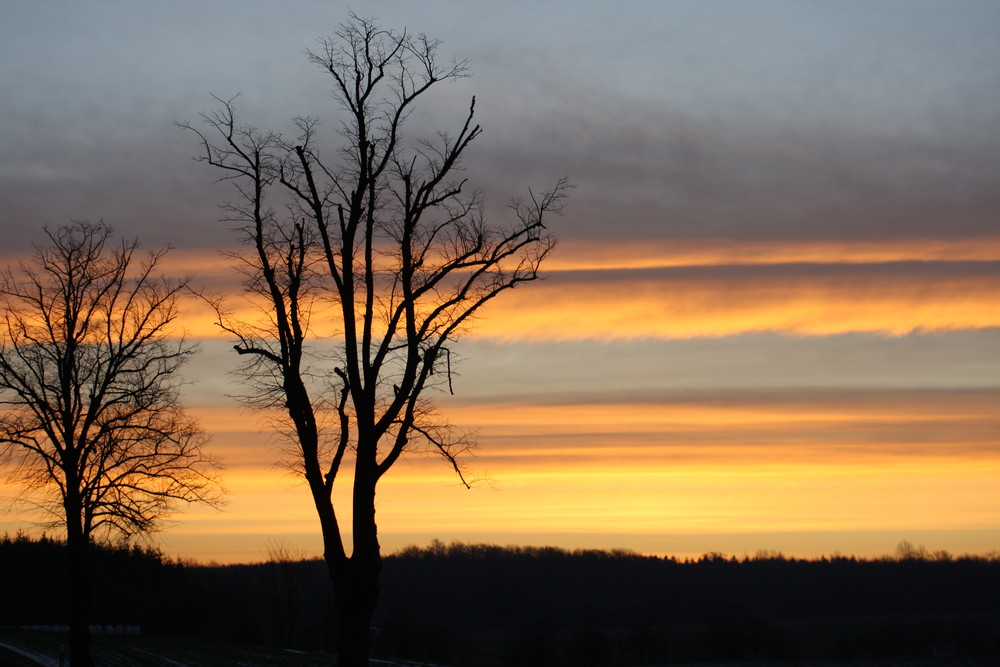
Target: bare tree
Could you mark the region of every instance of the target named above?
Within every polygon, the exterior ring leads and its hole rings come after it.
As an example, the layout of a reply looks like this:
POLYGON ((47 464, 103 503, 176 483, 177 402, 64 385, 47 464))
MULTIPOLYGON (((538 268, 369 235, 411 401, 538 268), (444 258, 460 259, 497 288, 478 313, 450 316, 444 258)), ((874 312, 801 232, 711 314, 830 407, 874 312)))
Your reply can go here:
POLYGON ((79 222, 46 232, 51 245, 37 248, 31 261, 0 273, 0 297, 4 310, 0 346, 0 456, 11 467, 11 476, 66 529, 71 616, 70 649, 73 666, 90 665, 88 548, 96 536, 128 536, 153 532, 177 501, 217 503, 220 489, 214 475, 216 463, 201 450, 206 438, 180 406, 177 372, 193 349, 182 340, 168 337, 177 313, 176 300, 185 283, 166 280, 154 275, 163 252, 151 253, 144 262, 135 257, 137 242, 113 245, 108 225, 79 222))
POLYGON ((381 28, 372 21, 355 16, 308 58, 331 76, 334 96, 342 109, 339 148, 324 156, 318 142, 318 121, 297 117, 295 140, 238 122, 233 100, 218 99, 222 108, 203 116, 207 129, 181 124, 201 138, 204 160, 236 184, 238 198, 225 209, 251 251, 243 255, 247 295, 262 305, 266 315, 255 322, 233 320, 219 307, 219 325, 236 337, 236 351, 249 359, 243 373, 254 389, 250 401, 286 411, 298 459, 320 520, 327 563, 338 603, 340 665, 367 665, 369 624, 376 604, 381 560, 375 512, 376 485, 404 452, 427 447, 442 455, 465 483, 459 457, 472 443, 437 417, 427 391, 452 386, 450 344, 466 330, 482 307, 501 292, 537 278, 539 265, 556 243, 544 225, 549 215, 559 212, 569 185, 561 179, 552 190, 510 203, 512 225, 492 225, 485 220, 483 196, 458 177, 463 156, 482 130, 474 121, 474 98, 455 134, 438 133, 434 139, 405 144, 401 130, 415 103, 436 84, 467 75, 466 63, 440 60, 437 41, 381 28), (344 469, 354 463, 350 527, 340 525, 345 508, 335 507, 331 492, 344 469), (325 363, 311 344, 319 339, 334 344, 336 351, 325 363), (344 536, 351 533, 353 552, 346 551, 344 536))

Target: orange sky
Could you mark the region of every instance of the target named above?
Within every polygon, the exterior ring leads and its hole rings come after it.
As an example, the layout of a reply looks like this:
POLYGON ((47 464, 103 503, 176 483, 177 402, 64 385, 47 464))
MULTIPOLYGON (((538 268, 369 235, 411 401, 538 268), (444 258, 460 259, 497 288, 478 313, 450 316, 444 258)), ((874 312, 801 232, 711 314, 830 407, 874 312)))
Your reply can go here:
MULTIPOLYGON (((400 158, 427 149, 419 141, 460 130, 472 97, 483 134, 471 147, 461 177, 482 194, 489 221, 511 221, 508 199, 540 192, 565 174, 575 184, 564 216, 550 219, 559 244, 542 268, 546 278, 496 298, 453 351, 455 396, 437 395, 442 416, 479 434, 480 449, 468 467, 489 480, 466 492, 440 460, 416 456, 395 466, 378 495, 382 541, 387 549, 440 538, 691 554, 779 549, 792 554, 890 553, 901 539, 952 552, 1000 550, 1000 231, 997 220, 1000 175, 998 3, 823 2, 720 2, 590 3, 381 3, 380 24, 443 40, 439 56, 469 62, 471 76, 431 90, 401 133, 400 158)), ((290 12, 279 4, 218 0, 188 12, 157 3, 0 3, 0 202, 0 265, 9 265, 44 239, 41 227, 101 218, 145 248, 173 247, 164 267, 211 293, 236 295, 239 277, 216 252, 236 239, 219 205, 238 196, 216 170, 191 160, 201 148, 176 122, 192 122, 238 92, 240 120, 293 142, 296 117, 317 118, 316 145, 334 163, 344 109, 330 97, 330 81, 302 53, 348 17, 344 3, 306 0, 307 12, 290 12), (248 47, 246 35, 271 35, 267 49, 248 47)), ((194 507, 158 538, 169 554, 226 561, 261 559, 268 540, 279 539, 311 556, 319 552, 318 529, 304 488, 275 465, 278 445, 266 422, 235 407, 234 354, 205 306, 189 295, 179 324, 203 350, 185 370, 184 396, 225 462, 230 501, 224 513, 194 507)), ((28 518, 0 505, 0 532, 29 527, 28 518)), ((226 302, 237 316, 254 315, 250 303, 235 295, 226 302)), ((315 333, 333 337, 337 327, 316 320, 315 333)), ((268 200, 280 216, 285 202, 277 195, 268 200)))
MULTIPOLYGON (((383 545, 391 549, 436 538, 560 544, 567 547, 622 546, 658 553, 697 554, 717 548, 719 536, 730 535, 729 550, 777 549, 804 555, 840 552, 889 553, 898 539, 934 538, 929 547, 980 552, 1000 527, 1000 419, 995 414, 1000 385, 970 391, 838 388, 821 390, 745 388, 735 393, 662 388, 619 380, 613 391, 601 392, 599 375, 543 395, 531 394, 531 371, 511 363, 508 372, 521 374, 525 398, 488 390, 495 373, 460 377, 458 397, 441 397, 442 414, 457 428, 479 432, 480 448, 469 464, 469 475, 480 480, 471 491, 461 488, 443 461, 418 454, 400 463, 383 483, 378 508, 383 545)), ((809 341, 848 333, 893 338, 1000 327, 1000 277, 979 267, 1000 257, 1000 243, 989 239, 973 243, 860 244, 714 245, 710 240, 665 248, 567 243, 554 257, 548 279, 502 296, 478 323, 469 337, 499 352, 576 339, 602 355, 631 340, 725 339, 760 331, 809 341)), ((169 553, 225 561, 259 559, 269 538, 311 555, 320 549, 308 496, 293 474, 275 465, 283 455, 266 419, 245 412, 224 396, 233 389, 219 378, 232 363, 224 345, 214 345, 187 371, 196 381, 188 400, 227 466, 224 479, 231 496, 225 512, 190 507, 160 539, 169 553)), ((180 253, 171 258, 170 272, 197 271, 199 281, 230 291, 232 274, 204 253, 180 253)), ((182 325, 194 338, 219 339, 206 308, 186 299, 182 325)))
MULTIPOLYGON (((383 545, 389 550, 438 538, 514 543, 557 544, 572 548, 629 546, 651 552, 693 556, 718 548, 730 552, 775 549, 807 556, 837 551, 867 555, 890 553, 898 539, 931 540, 927 547, 976 552, 992 548, 1000 512, 996 482, 1000 469, 996 438, 1000 425, 994 411, 1000 392, 962 397, 922 396, 880 404, 871 398, 831 405, 826 395, 792 405, 647 404, 543 406, 516 404, 446 406, 455 426, 480 428, 481 446, 468 471, 482 480, 466 491, 443 462, 433 456, 413 457, 396 466, 381 486, 378 508, 383 545), (742 535, 721 548, 717 535, 742 535)), ((253 432, 224 431, 223 421, 236 428, 240 415, 223 418, 219 413, 204 422, 219 425, 216 450, 233 463, 225 476, 233 496, 225 514, 197 508, 166 536, 166 544, 191 556, 224 560, 245 558, 250 544, 259 550, 265 538, 277 539, 305 553, 317 553, 319 544, 306 490, 290 472, 265 467, 269 457, 277 455, 275 442, 253 432)))
MULTIPOLYGON (((625 548, 693 556, 711 550, 777 549, 804 555, 838 552, 887 553, 903 538, 958 552, 986 550, 1000 529, 1000 416, 1000 384, 980 381, 973 389, 869 386, 794 387, 765 388, 737 373, 714 378, 718 388, 684 389, 685 374, 667 391, 670 376, 628 380, 634 361, 621 362, 623 376, 601 390, 606 365, 585 383, 566 379, 562 392, 534 385, 531 369, 502 355, 573 340, 593 351, 595 360, 636 339, 660 340, 663 347, 685 340, 723 341, 752 332, 769 331, 777 360, 784 340, 805 344, 848 334, 903 341, 908 333, 924 341, 962 330, 983 330, 994 342, 1000 322, 1000 279, 979 267, 1000 255, 1000 244, 990 240, 967 244, 925 243, 910 247, 805 245, 752 246, 745 255, 707 242, 647 253, 629 245, 561 248, 548 279, 498 298, 470 335, 481 355, 498 359, 487 373, 470 357, 471 374, 458 377, 458 396, 439 397, 442 413, 455 427, 479 433, 480 446, 467 471, 480 482, 465 491, 443 461, 418 454, 396 466, 381 487, 378 510, 383 544, 388 550, 437 538, 625 548), (736 278, 725 273, 737 264, 754 265, 736 278), (716 268, 716 273, 685 272, 691 266, 716 268), (500 387, 523 387, 521 398, 500 387), (860 264, 875 270, 842 270, 860 264)), ((261 559, 266 540, 279 540, 308 555, 321 549, 308 497, 295 475, 280 467, 280 441, 263 417, 247 413, 225 396, 234 390, 222 376, 235 360, 222 341, 211 344, 187 372, 195 382, 188 395, 192 410, 213 438, 212 450, 225 461, 230 503, 224 512, 190 507, 160 539, 169 553, 224 562, 261 559)), ((193 299, 185 302, 183 326, 195 339, 218 340, 207 311, 193 299)), ((214 265, 202 253, 173 257, 173 272, 214 265)), ((199 279, 226 289, 231 277, 217 269, 199 272, 199 279)), ((577 358, 572 367, 546 371, 585 376, 586 359, 577 358)), ((797 362, 789 367, 804 375, 814 373, 797 362)), ((3 529, 22 525, 9 516, 3 529)), ((687 355, 695 369, 702 357, 687 355)))
MULTIPOLYGON (((682 243, 674 249, 652 245, 570 243, 555 252, 545 280, 498 297, 475 325, 473 336, 512 340, 679 338, 734 335, 754 331, 774 331, 798 335, 825 335, 855 332, 901 335, 916 331, 929 332, 1000 327, 1000 308, 995 295, 1000 294, 1000 278, 990 264, 1000 260, 1000 239, 988 238, 958 242, 928 241, 908 245, 896 243, 775 243, 723 244, 714 248, 712 240, 682 243), (964 272, 951 269, 956 266, 972 267, 964 272), (868 271, 849 270, 867 264, 868 271)), ((213 253, 186 253, 173 257, 167 269, 180 275, 190 272, 216 292, 232 290, 232 270, 213 253), (214 270, 196 270, 214 264, 214 270)), ((210 311, 191 297, 185 306, 188 316, 182 325, 196 337, 217 336, 210 311)), ((250 319, 259 316, 248 303, 238 298, 227 301, 235 316, 250 319)))

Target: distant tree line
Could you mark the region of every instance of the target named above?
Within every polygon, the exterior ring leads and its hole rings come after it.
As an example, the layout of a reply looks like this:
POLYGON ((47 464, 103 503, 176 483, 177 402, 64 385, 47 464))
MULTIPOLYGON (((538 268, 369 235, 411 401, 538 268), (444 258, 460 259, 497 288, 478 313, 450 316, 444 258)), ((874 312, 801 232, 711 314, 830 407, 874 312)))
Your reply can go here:
MULTIPOLYGON (((457 665, 627 665, 709 660, 786 659, 873 659, 1000 656, 1000 554, 956 557, 913 549, 873 560, 838 556, 806 561, 768 552, 739 558, 716 553, 685 561, 630 553, 436 542, 426 548, 411 547, 386 557, 383 572, 386 587, 375 616, 371 654, 457 665)), ((96 545, 93 561, 94 624, 142 625, 143 634, 263 644, 302 649, 335 648, 337 611, 322 560, 297 560, 279 548, 266 563, 221 566, 174 561, 151 547, 96 545)), ((4 574, 4 603, 0 607, 0 626, 64 623, 66 611, 62 542, 19 535, 0 538, 0 569, 4 574)))

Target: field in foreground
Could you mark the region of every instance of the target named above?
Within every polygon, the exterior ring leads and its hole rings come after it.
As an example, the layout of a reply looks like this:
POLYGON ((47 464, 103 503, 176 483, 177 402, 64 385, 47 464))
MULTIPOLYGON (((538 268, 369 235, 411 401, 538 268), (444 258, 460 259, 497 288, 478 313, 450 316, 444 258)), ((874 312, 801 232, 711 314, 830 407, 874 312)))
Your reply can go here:
MULTIPOLYGON (((322 651, 307 651, 269 647, 130 636, 93 637, 93 654, 96 664, 105 667, 326 667, 337 665, 337 660, 332 654, 322 651)), ((0 667, 61 667, 60 657, 67 639, 63 633, 0 628, 0 667)), ((379 659, 370 661, 374 667, 435 667, 428 663, 379 659)))
MULTIPOLYGON (((336 665, 336 658, 326 653, 220 643, 181 641, 152 637, 98 637, 93 638, 93 654, 96 664, 106 667, 178 667, 182 665, 190 667, 219 667, 259 665, 272 665, 276 667, 316 667, 336 665)), ((66 638, 63 633, 10 629, 0 629, 0 665, 14 667, 60 667, 60 653, 64 650, 66 638)))
MULTIPOLYGON (((169 640, 161 638, 139 637, 95 637, 93 656, 100 667, 324 667, 337 665, 335 657, 328 653, 220 643, 169 640)), ((0 667, 61 667, 60 654, 66 638, 60 633, 0 628, 0 667)), ((893 658, 844 661, 755 660, 671 665, 677 667, 735 667, 742 665, 757 667, 946 667, 987 667, 995 664, 991 658, 961 658, 940 657, 920 659, 893 658)), ((374 667, 440 667, 431 663, 403 660, 373 659, 370 664, 374 667)), ((660 667, 655 664, 633 667, 660 667)))

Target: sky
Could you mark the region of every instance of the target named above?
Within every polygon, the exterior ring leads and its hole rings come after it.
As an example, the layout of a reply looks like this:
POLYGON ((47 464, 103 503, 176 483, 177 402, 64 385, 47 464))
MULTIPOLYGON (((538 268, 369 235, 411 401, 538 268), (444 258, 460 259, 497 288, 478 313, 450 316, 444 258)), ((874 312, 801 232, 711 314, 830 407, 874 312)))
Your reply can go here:
MULTIPOLYGON (((436 397, 442 412, 457 427, 477 431, 479 447, 468 468, 483 480, 466 491, 441 460, 416 454, 398 464, 379 487, 378 514, 384 551, 435 539, 632 550, 682 556, 774 550, 797 556, 890 554, 901 540, 958 553, 1000 550, 1000 2, 959 0, 516 2, 168 2, 0 2, 0 262, 17 262, 42 238, 41 229, 77 219, 102 219, 148 248, 173 247, 170 267, 213 289, 232 290, 238 280, 216 253, 236 243, 217 206, 232 196, 209 167, 192 160, 199 146, 176 126, 238 93, 241 116, 259 126, 291 133, 293 116, 318 116, 333 142, 339 109, 329 94, 331 82, 303 55, 355 11, 390 27, 440 38, 442 54, 469 61, 472 77, 437 87, 410 120, 408 137, 458 127, 473 95, 484 133, 467 156, 466 173, 490 201, 489 216, 502 221, 507 201, 568 175, 576 186, 563 216, 552 224, 560 244, 542 269, 546 278, 498 298, 455 350, 461 361, 453 395, 436 397)), ((274 543, 311 557, 322 549, 307 489, 281 465, 281 441, 266 422, 234 401, 232 346, 212 328, 209 315, 190 302, 182 325, 202 351, 186 372, 185 401, 213 438, 210 450, 225 461, 226 510, 192 507, 178 514, 157 540, 167 554, 220 562, 261 560, 274 543)), ((0 505, 0 532, 29 528, 31 516, 0 505)))

